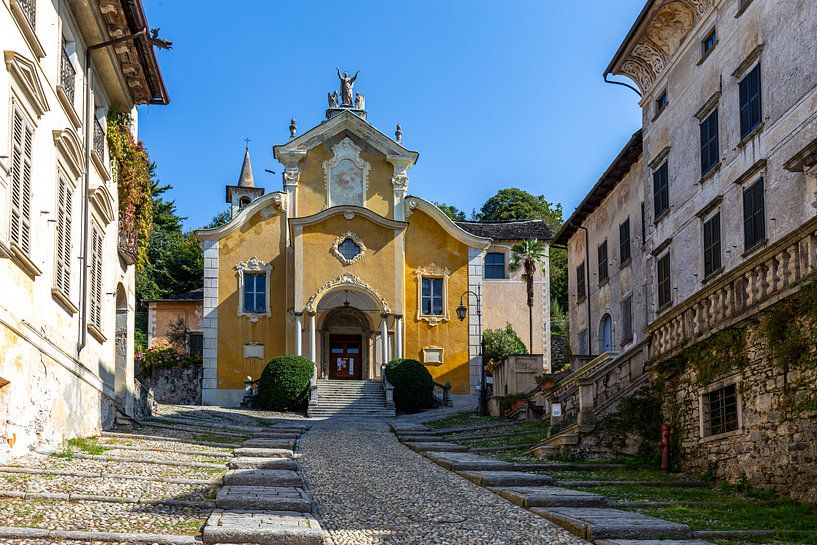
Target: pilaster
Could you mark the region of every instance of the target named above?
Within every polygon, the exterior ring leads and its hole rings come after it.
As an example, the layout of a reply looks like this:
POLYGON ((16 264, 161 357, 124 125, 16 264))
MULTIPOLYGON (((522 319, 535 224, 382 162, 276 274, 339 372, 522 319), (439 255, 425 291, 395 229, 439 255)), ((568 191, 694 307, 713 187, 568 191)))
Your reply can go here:
POLYGON ((408 168, 413 164, 411 160, 404 157, 390 156, 386 158, 393 166, 393 174, 392 179, 393 191, 394 219, 400 221, 405 221, 405 207, 404 203, 408 190, 408 185, 409 181, 407 173, 408 168))
POLYGON ((202 323, 203 339, 203 364, 202 403, 207 404, 216 403, 218 398, 217 394, 218 384, 217 376, 218 372, 217 349, 218 329, 218 240, 203 240, 204 271, 204 290, 202 323))
MULTIPOLYGON (((469 352, 469 363, 470 393, 475 394, 479 393, 481 374, 481 333, 479 329, 479 323, 477 299, 474 293, 481 293, 484 275, 483 270, 483 260, 485 249, 469 247, 468 274, 468 288, 470 292, 468 296, 469 352)), ((485 312, 484 306, 480 311, 485 312)))

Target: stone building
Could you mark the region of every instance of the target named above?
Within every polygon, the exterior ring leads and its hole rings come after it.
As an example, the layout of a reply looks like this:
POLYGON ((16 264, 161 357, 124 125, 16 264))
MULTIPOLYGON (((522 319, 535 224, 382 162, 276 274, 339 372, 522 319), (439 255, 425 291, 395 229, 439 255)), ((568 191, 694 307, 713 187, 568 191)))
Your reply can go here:
MULTIPOLYGON (((647 317, 644 332, 649 343, 649 373, 665 388, 664 405, 687 470, 710 470, 723 479, 741 479, 814 501, 817 399, 814 370, 802 362, 814 360, 813 343, 806 342, 796 358, 786 356, 771 324, 782 308, 790 313, 778 330, 797 325, 797 332, 813 329, 787 301, 810 282, 817 267, 817 72, 806 68, 817 63, 817 42, 810 38, 817 26, 817 4, 792 0, 652 0, 647 3, 604 74, 629 77, 641 95, 643 151, 637 174, 644 186, 629 199, 627 208, 634 211, 644 202, 645 294, 632 314, 647 317)), ((582 328, 574 278, 571 287, 571 327, 582 328)), ((588 387, 584 408, 593 410, 595 391, 588 387)), ((602 222, 599 208, 582 223, 602 222)), ((576 269, 578 252, 571 252, 571 268, 576 269)), ((606 383, 624 379, 610 376, 606 383)))
MULTIPOLYGON (((517 274, 508 271, 510 242, 524 238, 540 237, 546 246, 551 234, 541 221, 490 224, 454 223, 432 203, 408 193, 408 172, 420 155, 404 146, 399 127, 392 139, 368 123, 363 105, 339 104, 331 98, 325 121, 298 136, 294 121, 289 142, 274 147, 274 157, 284 165, 284 190, 267 193, 255 186, 247 153, 238 184, 226 188, 233 213, 232 221, 218 228, 196 231, 204 249, 205 267, 203 321, 204 343, 203 402, 238 406, 242 398, 245 376, 257 378, 271 357, 288 354, 303 355, 316 363, 316 378, 354 381, 381 380, 381 364, 398 357, 413 358, 425 364, 437 383, 450 382, 453 395, 476 394, 480 384, 478 294, 482 305, 483 328, 511 320, 520 332, 527 331, 526 291, 517 274), (462 322, 455 312, 462 301, 468 314, 462 322)), ((535 352, 549 353, 549 289, 546 265, 537 277, 535 352)))
POLYGON ((4 288, 0 297, 0 416, 0 458, 17 455, 35 446, 54 446, 66 437, 94 435, 114 421, 115 409, 131 415, 134 401, 133 366, 135 222, 120 215, 116 175, 106 140, 108 110, 132 113, 132 134, 136 135, 136 104, 166 104, 168 99, 147 32, 111 47, 94 48, 86 65, 88 47, 147 29, 140 1, 50 2, 31 0, 5 0, 0 3, 0 49, 5 63, 0 72, 0 273, 4 288), (90 86, 88 103, 84 100, 86 84, 90 86))

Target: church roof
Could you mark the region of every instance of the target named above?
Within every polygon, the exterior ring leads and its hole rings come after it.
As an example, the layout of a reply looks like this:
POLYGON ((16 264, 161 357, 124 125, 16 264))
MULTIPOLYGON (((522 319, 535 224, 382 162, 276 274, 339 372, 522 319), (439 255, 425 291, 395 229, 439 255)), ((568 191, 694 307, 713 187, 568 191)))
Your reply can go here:
POLYGON ((245 150, 245 154, 237 186, 240 187, 255 187, 254 182, 250 160, 249 152, 247 147, 245 150))
POLYGON ((474 235, 491 239, 497 241, 506 241, 532 239, 545 240, 551 240, 553 237, 551 230, 543 220, 518 220, 514 221, 460 221, 454 222, 464 230, 474 235))

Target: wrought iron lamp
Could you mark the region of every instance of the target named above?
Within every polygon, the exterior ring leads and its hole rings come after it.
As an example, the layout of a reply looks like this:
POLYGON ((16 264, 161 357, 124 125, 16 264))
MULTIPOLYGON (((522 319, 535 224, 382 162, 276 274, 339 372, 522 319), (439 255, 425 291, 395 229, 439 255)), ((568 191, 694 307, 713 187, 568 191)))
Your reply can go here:
POLYGON ((476 292, 469 290, 465 292, 461 295, 459 305, 456 309, 456 314, 459 320, 463 321, 467 314, 468 309, 464 304, 463 300, 466 295, 473 295, 476 300, 476 312, 478 329, 478 333, 480 341, 480 378, 479 411, 482 416, 487 415, 487 405, 486 378, 484 360, 484 341, 482 333, 481 300, 481 291, 479 285, 476 292))

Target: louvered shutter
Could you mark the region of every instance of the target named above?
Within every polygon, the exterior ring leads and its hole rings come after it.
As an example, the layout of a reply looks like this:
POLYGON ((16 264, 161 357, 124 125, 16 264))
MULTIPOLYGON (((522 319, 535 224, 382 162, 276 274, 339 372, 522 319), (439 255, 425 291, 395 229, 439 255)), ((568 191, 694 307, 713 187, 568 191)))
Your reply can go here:
POLYGON ((712 270, 709 272, 713 272, 721 268, 720 227, 720 211, 710 219, 711 243, 710 254, 711 252, 711 264, 712 270))
POLYGON ((765 206, 764 199, 764 183, 763 179, 761 179, 753 185, 753 207, 754 215, 753 222, 754 244, 758 244, 765 239, 765 225, 764 210, 765 206))
POLYGON ((70 263, 71 241, 71 192, 70 187, 62 175, 60 176, 58 182, 57 223, 56 250, 56 271, 55 278, 56 288, 68 298, 70 295, 70 263))
POLYGON ((744 236, 744 249, 747 250, 754 246, 753 210, 753 192, 751 187, 744 190, 743 195, 744 236))
POLYGON ((33 147, 33 131, 19 110, 14 109, 13 116, 12 169, 11 204, 11 240, 21 248, 26 254, 30 253, 31 186, 31 167, 33 147))
POLYGON ((93 227, 92 232, 92 250, 91 277, 91 323, 101 330, 101 311, 102 289, 102 236, 98 227, 93 227))
POLYGON ((705 277, 710 275, 714 269, 713 267, 712 252, 712 222, 711 220, 704 223, 704 273, 705 277))

